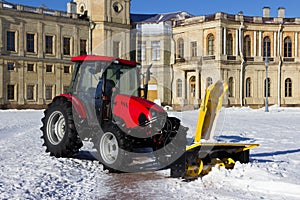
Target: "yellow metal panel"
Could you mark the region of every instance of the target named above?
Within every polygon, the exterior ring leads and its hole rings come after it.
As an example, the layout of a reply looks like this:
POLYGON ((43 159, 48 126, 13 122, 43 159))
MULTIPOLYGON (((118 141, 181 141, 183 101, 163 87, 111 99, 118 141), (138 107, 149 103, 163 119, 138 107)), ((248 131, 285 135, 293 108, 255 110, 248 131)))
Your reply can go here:
POLYGON ((222 107, 223 99, 225 93, 228 89, 228 84, 225 82, 219 81, 212 85, 206 89, 206 92, 204 100, 201 104, 199 113, 198 118, 195 135, 194 141, 195 143, 199 143, 201 139, 206 139, 210 136, 211 132, 214 128, 216 121, 219 112, 222 107))

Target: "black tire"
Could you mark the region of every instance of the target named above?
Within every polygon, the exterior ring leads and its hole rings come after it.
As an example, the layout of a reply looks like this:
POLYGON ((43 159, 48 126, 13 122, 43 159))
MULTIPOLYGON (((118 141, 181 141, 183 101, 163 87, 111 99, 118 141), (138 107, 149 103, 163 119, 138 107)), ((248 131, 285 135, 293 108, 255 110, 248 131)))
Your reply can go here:
POLYGON ((97 150, 98 154, 98 160, 103 164, 104 168, 104 170, 108 170, 113 173, 118 172, 127 172, 126 168, 129 161, 130 160, 127 153, 130 149, 131 148, 130 143, 130 142, 126 137, 124 133, 118 126, 112 123, 108 124, 103 127, 103 133, 101 133, 95 141, 96 141, 95 146, 97 150))
POLYGON ((44 142, 43 146, 46 146, 46 152, 50 152, 50 156, 61 157, 71 157, 78 152, 83 145, 81 140, 79 137, 75 127, 72 111, 72 103, 63 98, 59 98, 47 106, 49 107, 44 111, 44 117, 42 120, 43 126, 40 128, 43 133, 42 138, 44 142))

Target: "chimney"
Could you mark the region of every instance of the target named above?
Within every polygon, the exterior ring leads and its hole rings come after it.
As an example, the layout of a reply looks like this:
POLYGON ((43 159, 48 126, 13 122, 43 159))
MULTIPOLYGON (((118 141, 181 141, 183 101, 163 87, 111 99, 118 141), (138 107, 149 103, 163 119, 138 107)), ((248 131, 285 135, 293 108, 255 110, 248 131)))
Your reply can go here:
POLYGON ((279 7, 278 10, 278 18, 285 18, 285 8, 281 7, 279 7))
POLYGON ((76 14, 77 12, 77 3, 72 1, 70 2, 68 2, 67 5, 67 13, 72 14, 76 14))
POLYGON ((264 7, 263 10, 263 17, 266 18, 270 18, 270 7, 264 7))

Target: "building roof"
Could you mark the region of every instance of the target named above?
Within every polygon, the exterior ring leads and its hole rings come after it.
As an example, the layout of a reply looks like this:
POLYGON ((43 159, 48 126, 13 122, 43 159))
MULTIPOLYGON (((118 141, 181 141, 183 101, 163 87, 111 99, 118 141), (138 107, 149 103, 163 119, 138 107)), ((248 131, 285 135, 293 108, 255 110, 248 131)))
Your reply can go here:
POLYGON ((151 18, 157 15, 158 14, 130 14, 131 21, 134 23, 139 23, 151 18))
POLYGON ((180 11, 179 12, 175 12, 162 14, 150 14, 146 15, 142 14, 131 14, 132 22, 137 23, 158 23, 168 21, 176 20, 180 20, 192 17, 194 16, 186 12, 180 11))

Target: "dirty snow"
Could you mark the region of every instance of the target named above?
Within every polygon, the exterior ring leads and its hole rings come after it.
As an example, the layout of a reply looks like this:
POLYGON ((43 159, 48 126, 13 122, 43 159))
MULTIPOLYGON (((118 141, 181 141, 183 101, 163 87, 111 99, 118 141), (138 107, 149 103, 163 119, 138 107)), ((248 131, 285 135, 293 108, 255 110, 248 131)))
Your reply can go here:
MULTIPOLYGON (((247 164, 237 163, 233 170, 229 170, 214 168, 208 175, 194 181, 186 182, 180 179, 169 178, 169 170, 154 172, 122 174, 110 174, 103 170, 102 166, 88 155, 95 153, 90 144, 86 143, 77 158, 67 159, 50 157, 42 146, 41 133, 39 129, 41 125, 42 111, 28 110, 19 111, 15 110, 0 111, 0 199, 176 199, 190 198, 198 199, 300 199, 300 108, 283 108, 272 106, 269 113, 265 113, 263 109, 254 110, 249 108, 226 108, 221 111, 214 139, 221 142, 259 143, 261 146, 251 151, 251 162, 247 164)), ((183 113, 175 112, 169 113, 182 119, 183 124, 190 128, 188 135, 192 137, 194 132, 199 111, 188 111, 183 113)))

